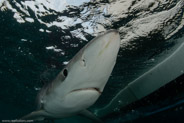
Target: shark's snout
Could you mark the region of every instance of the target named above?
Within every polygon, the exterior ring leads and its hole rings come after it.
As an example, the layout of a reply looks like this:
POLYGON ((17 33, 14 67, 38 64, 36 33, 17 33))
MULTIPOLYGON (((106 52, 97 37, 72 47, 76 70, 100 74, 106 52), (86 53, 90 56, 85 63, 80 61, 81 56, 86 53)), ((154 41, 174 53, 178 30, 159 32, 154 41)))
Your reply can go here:
POLYGON ((114 47, 114 50, 119 49, 113 46, 117 44, 119 45, 120 44, 119 39, 119 32, 115 30, 112 30, 108 32, 109 34, 106 38, 105 37, 103 42, 102 40, 102 45, 100 50, 98 54, 98 56, 101 56, 104 52, 105 54, 106 50, 110 50, 108 49, 112 50, 114 47))

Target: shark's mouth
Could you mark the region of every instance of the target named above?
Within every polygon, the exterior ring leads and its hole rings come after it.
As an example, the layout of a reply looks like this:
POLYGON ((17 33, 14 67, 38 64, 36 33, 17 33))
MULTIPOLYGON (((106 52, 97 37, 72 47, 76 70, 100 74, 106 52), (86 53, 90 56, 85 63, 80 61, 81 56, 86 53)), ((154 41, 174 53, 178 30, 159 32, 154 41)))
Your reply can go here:
POLYGON ((99 88, 92 87, 90 88, 86 88, 76 89, 70 92, 82 91, 86 90, 90 90, 97 91, 100 95, 102 93, 99 88))

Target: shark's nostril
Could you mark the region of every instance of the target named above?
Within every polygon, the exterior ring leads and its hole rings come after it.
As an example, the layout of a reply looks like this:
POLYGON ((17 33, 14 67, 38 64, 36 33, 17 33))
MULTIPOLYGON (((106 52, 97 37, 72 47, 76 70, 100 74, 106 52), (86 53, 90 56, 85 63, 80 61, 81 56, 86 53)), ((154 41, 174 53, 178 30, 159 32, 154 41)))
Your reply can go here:
POLYGON ((82 61, 84 65, 85 66, 86 66, 86 62, 84 58, 82 61))
POLYGON ((82 56, 81 61, 82 66, 86 67, 86 61, 84 57, 85 56, 82 56))

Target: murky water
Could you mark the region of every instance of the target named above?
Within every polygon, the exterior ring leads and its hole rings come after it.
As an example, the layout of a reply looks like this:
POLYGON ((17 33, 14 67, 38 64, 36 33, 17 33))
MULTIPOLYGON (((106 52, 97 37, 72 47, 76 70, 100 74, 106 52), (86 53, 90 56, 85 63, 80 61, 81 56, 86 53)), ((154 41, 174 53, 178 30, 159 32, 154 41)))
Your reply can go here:
POLYGON ((0 111, 0 119, 14 119, 23 115, 35 109, 36 105, 35 100, 37 93, 44 83, 50 82, 57 74, 68 62, 74 55, 81 48, 89 41, 96 36, 105 31, 111 29, 115 29, 119 30, 121 37, 121 48, 118 57, 117 63, 102 95, 95 105, 91 107, 91 111, 97 110, 107 105, 114 96, 130 82, 154 66, 168 56, 183 42, 184 24, 184 0, 95 0, 1 0, 0 3, 0 75, 0 80, 1 84, 0 89, 0 106, 3 110, 0 111))

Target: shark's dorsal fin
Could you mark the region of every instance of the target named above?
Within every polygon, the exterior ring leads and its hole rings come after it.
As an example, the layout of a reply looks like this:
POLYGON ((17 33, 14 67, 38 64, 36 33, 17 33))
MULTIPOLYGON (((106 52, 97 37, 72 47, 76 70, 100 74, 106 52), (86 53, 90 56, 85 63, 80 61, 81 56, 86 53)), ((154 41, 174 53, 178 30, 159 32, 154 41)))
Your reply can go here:
POLYGON ((90 119, 96 123, 102 123, 104 122, 91 112, 87 110, 83 110, 83 111, 79 113, 79 115, 87 118, 90 119))

